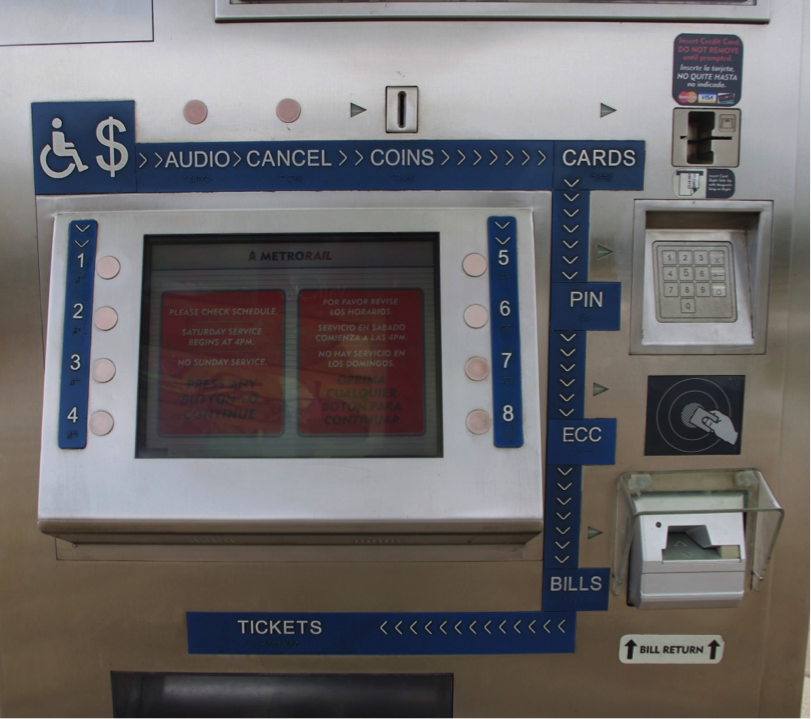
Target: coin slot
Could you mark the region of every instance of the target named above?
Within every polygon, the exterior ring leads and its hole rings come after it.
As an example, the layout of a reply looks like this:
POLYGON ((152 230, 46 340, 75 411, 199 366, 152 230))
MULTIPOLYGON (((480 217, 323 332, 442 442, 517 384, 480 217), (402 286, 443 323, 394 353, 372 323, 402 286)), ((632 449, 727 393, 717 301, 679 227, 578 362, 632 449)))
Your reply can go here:
POLYGON ((414 86, 396 86, 386 88, 386 131, 390 133, 416 133, 418 128, 418 88, 414 86))

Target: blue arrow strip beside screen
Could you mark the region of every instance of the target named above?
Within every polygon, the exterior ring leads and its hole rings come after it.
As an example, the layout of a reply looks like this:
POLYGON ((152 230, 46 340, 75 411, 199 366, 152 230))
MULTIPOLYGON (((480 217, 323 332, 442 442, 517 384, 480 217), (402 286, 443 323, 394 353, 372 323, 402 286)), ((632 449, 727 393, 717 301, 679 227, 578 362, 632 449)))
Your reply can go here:
POLYGON ((499 217, 488 217, 490 297, 490 312, 494 430, 494 443, 496 447, 515 448, 524 446, 523 428, 520 323, 518 285, 517 228, 515 218, 510 216, 499 217))
POLYGON ((190 654, 291 655, 469 655, 573 653, 575 641, 575 612, 376 613, 187 612, 188 650, 190 654))
POLYGON ((87 442, 88 396, 92 313, 97 229, 97 224, 95 220, 72 221, 69 226, 66 278, 65 308, 64 312, 58 442, 60 449, 83 449, 87 442))

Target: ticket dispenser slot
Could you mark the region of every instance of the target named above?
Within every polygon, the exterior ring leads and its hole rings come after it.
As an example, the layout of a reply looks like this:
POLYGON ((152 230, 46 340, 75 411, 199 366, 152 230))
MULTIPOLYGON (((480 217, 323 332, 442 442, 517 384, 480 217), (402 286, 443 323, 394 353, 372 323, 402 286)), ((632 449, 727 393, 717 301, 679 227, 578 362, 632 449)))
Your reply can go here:
POLYGON ((627 473, 620 476, 612 589, 618 595, 627 590, 628 603, 642 609, 737 607, 743 600, 749 579, 749 588, 756 591, 762 581, 782 521, 783 511, 776 502, 761 473, 756 470, 712 470, 675 472, 627 473))
POLYGON ((334 716, 357 717, 449 717, 453 715, 453 676, 449 674, 293 674, 273 675, 251 674, 180 674, 113 672, 111 677, 113 700, 113 717, 327 717, 334 716))

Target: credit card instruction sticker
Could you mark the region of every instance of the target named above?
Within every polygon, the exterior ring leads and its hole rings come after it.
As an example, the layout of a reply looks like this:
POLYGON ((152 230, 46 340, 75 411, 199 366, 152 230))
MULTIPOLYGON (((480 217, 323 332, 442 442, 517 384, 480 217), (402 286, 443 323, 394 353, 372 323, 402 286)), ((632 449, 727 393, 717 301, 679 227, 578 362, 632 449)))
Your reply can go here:
POLYGON ((423 292, 419 289, 302 290, 299 295, 299 432, 303 435, 419 435, 425 431, 425 401, 423 319, 423 292))
POLYGON ((165 292, 161 299, 160 379, 158 432, 162 436, 239 435, 280 435, 283 430, 284 404, 283 400, 284 292, 275 290, 254 291, 165 292))

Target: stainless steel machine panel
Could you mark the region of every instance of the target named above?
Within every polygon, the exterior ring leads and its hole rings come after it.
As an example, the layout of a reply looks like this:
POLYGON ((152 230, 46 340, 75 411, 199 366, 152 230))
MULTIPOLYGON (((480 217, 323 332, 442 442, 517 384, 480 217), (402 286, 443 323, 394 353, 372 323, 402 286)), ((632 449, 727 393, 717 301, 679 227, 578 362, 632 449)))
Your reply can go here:
MULTIPOLYGON (((797 0, 690 2, 280 2, 33 3, 10 0, 0 10, 0 138, 0 323, 3 415, 0 421, 0 710, 14 716, 100 716, 149 712, 244 713, 281 706, 290 714, 312 707, 465 716, 787 716, 798 715, 808 627, 808 246, 808 3, 797 0), (144 249, 179 242, 208 253, 201 234, 237 245, 236 236, 329 235, 407 236, 439 252, 433 265, 439 298, 437 392, 427 405, 443 427, 414 457, 384 442, 389 455, 328 457, 222 456, 228 441, 172 437, 181 458, 144 457, 137 398, 156 397, 141 320, 159 305, 144 299, 144 249), (487 356, 500 336, 465 324, 465 311, 474 304, 499 314, 502 300, 490 283, 499 256, 491 221, 518 225, 524 447, 494 447, 494 428, 465 422, 476 409, 498 418, 492 392, 509 381, 475 380, 464 374, 468 359, 487 356), (90 370, 100 360, 97 379, 88 374, 90 422, 86 449, 59 449, 60 400, 64 353, 68 241, 97 228, 93 302, 102 326, 88 331, 90 370), (727 300, 694 305, 706 292, 727 300), (24 18, 19 33, 2 20, 24 18)), ((259 288, 272 306, 305 275, 289 275, 284 286, 259 288)), ((235 268, 213 267, 214 288, 234 295, 240 286, 217 280, 235 268)), ((295 365, 292 316, 285 348, 295 365)))

